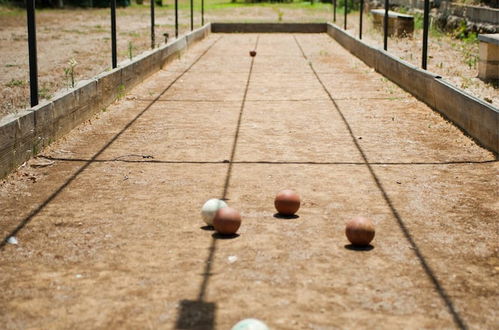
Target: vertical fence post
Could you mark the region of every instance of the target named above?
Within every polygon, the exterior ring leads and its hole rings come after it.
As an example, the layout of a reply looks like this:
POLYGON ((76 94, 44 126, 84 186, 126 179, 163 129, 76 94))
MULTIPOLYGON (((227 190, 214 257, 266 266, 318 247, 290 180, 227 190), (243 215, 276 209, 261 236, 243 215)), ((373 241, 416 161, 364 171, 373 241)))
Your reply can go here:
POLYGON ((388 20, 389 14, 388 16, 389 8, 389 0, 385 0, 385 6, 384 25, 383 23, 384 31, 384 48, 385 52, 387 50, 388 42, 388 26, 389 18, 388 20))
POLYGON ((175 38, 178 38, 178 32, 179 28, 178 19, 178 0, 175 0, 175 38))
POLYGON ((332 0, 333 2, 333 22, 336 22, 336 18, 337 4, 337 0, 332 0))
POLYGON ((429 21, 429 0, 425 0, 424 3, 424 10, 423 31, 423 35, 422 56, 422 67, 425 71, 427 68, 427 59, 428 43, 429 21))
POLYGON ((151 19, 151 48, 154 49, 155 45, 155 0, 150 0, 151 19))
POLYGON ((344 30, 348 29, 347 28, 347 18, 348 4, 347 6, 348 0, 344 0, 344 30))
POLYGON ((194 21, 193 14, 193 0, 190 0, 190 18, 191 30, 192 32, 194 28, 194 24, 193 19, 194 21))
POLYGON ((360 0, 360 13, 359 30, 359 39, 362 39, 363 21, 363 16, 364 4, 364 0, 360 0))
POLYGON ((112 42, 111 40, 112 46, 112 67, 113 69, 117 67, 117 52, 116 31, 116 0, 111 0, 111 36, 112 42))
POLYGON ((30 91, 30 103, 32 107, 38 105, 39 102, 38 97, 38 81, 37 58, 36 35, 35 6, 35 0, 27 0, 27 16, 28 38, 29 60, 30 91))
POLYGON ((204 0, 201 0, 201 24, 202 22, 201 26, 204 26, 204 0))

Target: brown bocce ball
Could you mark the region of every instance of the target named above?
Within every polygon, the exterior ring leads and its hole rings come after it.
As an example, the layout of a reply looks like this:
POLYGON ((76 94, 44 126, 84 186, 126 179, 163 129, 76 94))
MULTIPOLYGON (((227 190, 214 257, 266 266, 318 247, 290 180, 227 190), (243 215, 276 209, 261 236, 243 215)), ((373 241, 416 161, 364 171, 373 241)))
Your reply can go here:
POLYGON ((300 197, 297 193, 292 190, 287 189, 281 191, 276 195, 274 203, 275 207, 279 214, 286 215, 294 215, 298 210, 300 206, 300 197))
POLYGON ((255 52, 257 51, 253 50, 249 52, 249 53, 251 57, 255 57, 257 53, 255 52))
POLYGON ((346 235, 348 239, 353 245, 362 246, 368 246, 373 239, 375 235, 375 229, 374 225, 371 220, 363 217, 355 217, 347 222, 346 227, 346 235))
POLYGON ((221 234, 226 235, 231 235, 236 233, 239 228, 241 224, 241 217, 238 211, 230 207, 226 207, 220 209, 217 211, 213 220, 213 225, 216 231, 221 234))

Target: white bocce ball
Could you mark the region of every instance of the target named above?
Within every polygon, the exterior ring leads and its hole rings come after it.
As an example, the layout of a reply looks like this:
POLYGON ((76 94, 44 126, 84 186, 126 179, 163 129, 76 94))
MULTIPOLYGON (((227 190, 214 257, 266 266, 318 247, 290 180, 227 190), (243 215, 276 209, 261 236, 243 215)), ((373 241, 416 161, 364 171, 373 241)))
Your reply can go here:
POLYGON ((269 330, 268 326, 263 322, 257 319, 249 318, 251 319, 246 319, 239 322, 235 325, 233 326, 231 330, 269 330))
POLYGON ((203 206, 201 210, 201 214, 203 219, 206 223, 207 225, 212 226, 213 224, 213 220, 216 213, 220 208, 224 208, 228 206, 223 200, 212 198, 214 199, 209 199, 203 206))

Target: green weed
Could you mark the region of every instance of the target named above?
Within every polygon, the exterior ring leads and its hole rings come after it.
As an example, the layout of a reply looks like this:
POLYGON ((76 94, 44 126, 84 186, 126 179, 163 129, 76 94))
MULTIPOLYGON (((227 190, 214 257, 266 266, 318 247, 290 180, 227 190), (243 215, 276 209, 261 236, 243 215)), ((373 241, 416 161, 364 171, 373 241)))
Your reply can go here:
POLYGON ((276 12, 278 16, 278 22, 282 22, 283 20, 283 18, 284 12, 283 12, 278 8, 273 8, 276 12))
POLYGON ((65 77, 68 83, 68 86, 72 88, 76 87, 75 86, 75 73, 74 69, 78 63, 77 62, 74 58, 73 58, 68 61, 68 67, 64 68, 65 77))
POLYGON ((48 99, 52 98, 53 95, 50 92, 49 88, 45 85, 43 85, 39 90, 39 97, 42 99, 48 99))
POLYGON ((13 88, 14 87, 20 87, 26 85, 26 81, 22 80, 15 79, 11 79, 11 81, 4 85, 7 87, 13 88))
POLYGON ((133 52, 134 48, 132 43, 130 40, 128 43, 128 55, 130 60, 134 59, 133 58, 133 52))
POLYGON ((123 98, 125 95, 125 86, 124 84, 120 84, 118 87, 117 99, 119 100, 123 99, 123 98))

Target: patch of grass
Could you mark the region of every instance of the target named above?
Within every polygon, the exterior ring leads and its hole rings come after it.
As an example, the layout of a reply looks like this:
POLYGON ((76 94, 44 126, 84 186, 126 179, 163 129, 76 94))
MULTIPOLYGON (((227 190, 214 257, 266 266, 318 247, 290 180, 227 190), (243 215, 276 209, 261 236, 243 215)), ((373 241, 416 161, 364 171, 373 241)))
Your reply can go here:
POLYGON ((60 30, 61 32, 68 33, 79 34, 84 35, 82 34, 86 34, 89 32, 85 29, 86 30, 72 29, 64 29, 60 30))
POLYGON ((42 99, 51 99, 53 95, 50 92, 49 88, 45 85, 43 85, 39 90, 39 97, 42 99))
POLYGON ((137 38, 141 36, 140 33, 134 32, 128 32, 127 35, 133 37, 137 38))
POLYGON ((25 10, 22 9, 11 5, 6 2, 2 3, 1 0, 0 1, 0 17, 15 16, 21 16, 25 15, 25 10))
POLYGON ((462 58, 463 63, 467 65, 469 69, 476 69, 479 58, 477 47, 479 42, 477 33, 468 31, 465 23, 463 22, 460 26, 448 35, 456 40, 450 44, 452 48, 458 50, 462 53, 463 59, 462 58))
MULTIPOLYGON (((332 4, 319 2, 301 1, 293 1, 282 3, 272 3, 268 2, 260 3, 248 3, 243 1, 239 2, 228 0, 205 0, 205 10, 224 9, 232 8, 251 7, 266 7, 275 8, 298 9, 321 10, 327 9, 326 8, 330 9, 331 5, 332 4)), ((179 8, 189 8, 189 2, 179 3, 179 8)))
MULTIPOLYGON (((424 21, 424 17, 422 13, 416 12, 413 11, 404 7, 398 7, 394 10, 396 11, 404 14, 408 14, 413 16, 414 18, 414 30, 422 30, 423 28, 424 21)), ((440 38, 446 34, 438 28, 434 23, 431 17, 430 16, 429 32, 429 36, 433 38, 440 38)))
POLYGON ((16 87, 20 87, 25 86, 27 82, 23 80, 14 79, 10 79, 12 80, 4 85, 7 87, 11 87, 10 88, 16 87))
POLYGON ((464 47, 463 50, 463 58, 464 56, 463 62, 468 65, 469 68, 472 69, 476 69, 477 64, 479 59, 479 56, 474 50, 467 47, 464 47))
POLYGON ((466 89, 474 85, 473 84, 472 78, 466 77, 462 77, 461 87, 462 89, 466 89))
POLYGON ((285 13, 281 11, 280 8, 276 7, 271 8, 275 11, 278 17, 277 20, 278 22, 282 22, 284 14, 285 13))
POLYGON ((133 53, 134 47, 131 41, 129 41, 128 44, 128 55, 130 60, 134 59, 133 58, 133 53))
POLYGON ((118 90, 117 99, 120 100, 124 97, 126 93, 125 89, 125 85, 124 84, 120 84, 118 87, 118 90))

